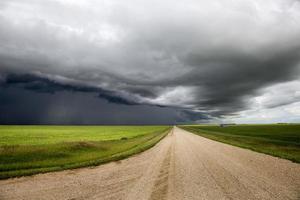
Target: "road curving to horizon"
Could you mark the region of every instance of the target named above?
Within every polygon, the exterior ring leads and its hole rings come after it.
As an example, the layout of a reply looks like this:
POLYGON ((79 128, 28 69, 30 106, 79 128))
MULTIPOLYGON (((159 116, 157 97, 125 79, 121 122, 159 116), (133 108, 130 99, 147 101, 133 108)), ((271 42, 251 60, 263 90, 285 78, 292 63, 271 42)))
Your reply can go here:
POLYGON ((205 199, 209 200, 232 199, 280 199, 284 200, 293 199, 300 199, 300 164, 233 146, 210 140, 188 132, 175 126, 167 136, 151 149, 126 159, 94 167, 41 174, 25 177, 9 179, 0 181, 0 200, 15 200, 19 199, 42 200, 76 200, 91 199, 112 200, 116 199, 133 200, 194 200, 205 199))

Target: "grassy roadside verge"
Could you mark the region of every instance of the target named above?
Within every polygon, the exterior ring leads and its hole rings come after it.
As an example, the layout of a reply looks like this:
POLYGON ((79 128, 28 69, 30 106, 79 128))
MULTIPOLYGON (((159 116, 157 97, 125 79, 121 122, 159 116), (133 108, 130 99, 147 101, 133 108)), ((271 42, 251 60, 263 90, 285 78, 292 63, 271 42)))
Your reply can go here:
POLYGON ((113 140, 91 141, 87 140, 81 141, 62 142, 50 144, 24 145, 4 145, 0 146, 0 179, 1 179, 47 172, 97 165, 111 161, 119 160, 143 151, 152 147, 169 133, 170 127, 164 127, 159 130, 129 138, 125 135, 119 139, 113 140))
POLYGON ((238 125, 225 127, 213 126, 181 126, 179 127, 188 131, 207 138, 232 145, 271 155, 282 158, 290 160, 294 162, 300 163, 300 124, 290 124, 282 125, 274 124, 272 125, 238 125))

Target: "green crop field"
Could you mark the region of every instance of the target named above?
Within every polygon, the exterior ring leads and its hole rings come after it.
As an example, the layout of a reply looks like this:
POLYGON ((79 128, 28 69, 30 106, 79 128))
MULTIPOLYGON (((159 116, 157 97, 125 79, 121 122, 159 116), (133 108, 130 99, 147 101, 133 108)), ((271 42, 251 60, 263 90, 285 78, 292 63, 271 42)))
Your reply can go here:
POLYGON ((18 176, 29 175, 39 173, 95 165, 106 162, 124 158, 147 149, 154 145, 167 134, 171 127, 165 126, 0 126, 0 179, 18 176))
POLYGON ((207 138, 226 143, 244 148, 247 148, 255 151, 264 153, 283 158, 288 159, 292 161, 300 163, 300 124, 272 124, 268 125, 236 125, 224 127, 216 126, 207 126, 203 125, 195 126, 181 126, 181 128, 207 138))

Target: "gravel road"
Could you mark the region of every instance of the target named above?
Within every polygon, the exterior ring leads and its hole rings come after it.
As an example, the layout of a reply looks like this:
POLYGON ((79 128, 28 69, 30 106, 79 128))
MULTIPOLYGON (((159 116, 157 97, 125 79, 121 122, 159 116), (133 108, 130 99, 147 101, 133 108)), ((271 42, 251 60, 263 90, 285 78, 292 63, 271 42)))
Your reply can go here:
POLYGON ((245 199, 281 199, 285 200, 292 199, 300 199, 300 165, 286 160, 262 154, 221 143, 204 138, 175 127, 170 134, 150 150, 121 161, 113 162, 96 167, 62 171, 0 181, 0 200, 24 199, 29 200, 74 200, 97 199, 102 200, 113 199, 136 200, 182 200, 186 199, 193 200, 207 199, 211 200, 232 199, 240 200, 245 199))

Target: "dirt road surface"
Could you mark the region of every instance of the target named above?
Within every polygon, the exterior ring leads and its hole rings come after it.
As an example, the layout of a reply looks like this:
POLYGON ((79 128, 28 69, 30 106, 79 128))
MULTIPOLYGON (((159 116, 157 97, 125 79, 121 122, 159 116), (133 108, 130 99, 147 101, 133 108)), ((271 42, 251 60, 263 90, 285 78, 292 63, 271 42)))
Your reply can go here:
POLYGON ((94 199, 105 200, 110 199, 139 200, 182 200, 186 199, 193 200, 207 199, 211 200, 232 199, 242 200, 247 199, 281 199, 285 200, 294 199, 300 199, 300 164, 293 163, 287 160, 277 158, 217 142, 198 136, 175 127, 170 134, 150 150, 127 159, 102 165, 97 167, 63 171, 0 181, 0 200, 26 199, 31 200, 73 200, 94 199))

